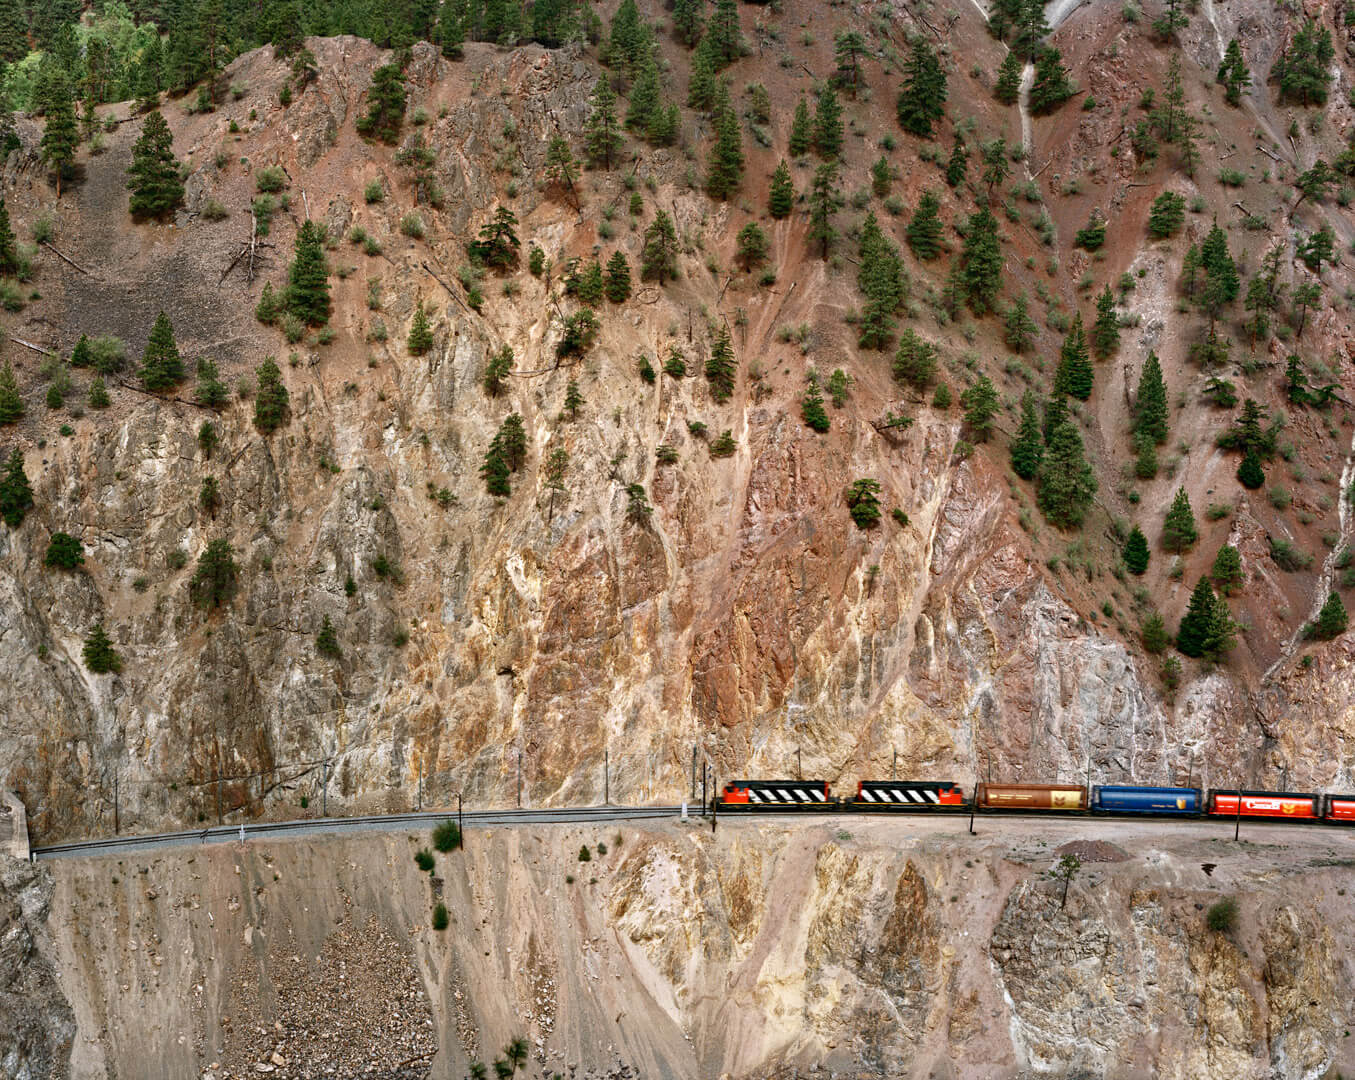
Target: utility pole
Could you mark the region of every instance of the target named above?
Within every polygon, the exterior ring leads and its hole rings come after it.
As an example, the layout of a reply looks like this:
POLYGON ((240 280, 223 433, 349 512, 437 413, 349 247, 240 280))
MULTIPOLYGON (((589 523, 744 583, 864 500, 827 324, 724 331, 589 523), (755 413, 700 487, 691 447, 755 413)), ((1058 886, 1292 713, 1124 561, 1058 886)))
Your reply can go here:
POLYGON ((718 810, 718 799, 715 795, 715 778, 712 774, 712 802, 711 804, 712 830, 713 835, 716 830, 718 810))
POLYGON ((1235 843, 1239 840, 1240 832, 1240 815, 1242 799, 1242 791, 1240 786, 1236 793, 1235 839, 1235 843))
POLYGON ((221 786, 220 765, 218 760, 216 768, 216 797, 218 826, 222 825, 222 797, 221 786))
POLYGON ((971 809, 969 824, 969 832, 971 836, 975 834, 974 824, 977 802, 977 796, 978 778, 976 774, 975 786, 972 792, 970 801, 971 809))
POLYGON ((521 750, 519 747, 517 758, 517 807, 521 809, 522 801, 522 757, 521 750))
POLYGON ((802 780, 803 778, 801 759, 801 750, 798 746, 796 751, 797 759, 797 780, 802 780))
POLYGON ((604 752, 604 805, 609 805, 610 800, 609 795, 609 751, 605 749, 604 752))
POLYGON ((708 763, 702 763, 701 777, 702 791, 701 790, 702 810, 703 815, 706 811, 707 799, 707 776, 709 768, 708 763))
POLYGON ((696 745, 694 744, 692 752, 691 777, 691 797, 694 801, 696 793, 696 780, 697 758, 698 751, 696 745))
POLYGON ((891 780, 896 779, 897 753, 897 749, 894 747, 891 768, 891 780))
POLYGON ((422 809, 422 760, 419 764, 417 808, 421 813, 422 809))
POLYGON ((119 780, 117 768, 115 764, 114 771, 114 799, 115 821, 115 836, 120 832, 119 797, 119 780))
POLYGON ((327 818, 327 778, 328 756, 323 760, 322 769, 322 816, 327 818))
POLYGON ((462 814, 462 794, 459 790, 457 794, 458 806, 457 812, 458 818, 458 830, 461 837, 463 852, 465 847, 465 835, 462 814))

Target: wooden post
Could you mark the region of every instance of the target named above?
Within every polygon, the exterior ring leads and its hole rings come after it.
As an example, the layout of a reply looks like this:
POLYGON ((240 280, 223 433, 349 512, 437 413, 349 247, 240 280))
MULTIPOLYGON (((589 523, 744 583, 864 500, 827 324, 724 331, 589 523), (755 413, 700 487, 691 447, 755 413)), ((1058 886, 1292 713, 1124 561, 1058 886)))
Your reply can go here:
POLYGON ((1242 790, 1239 786, 1236 793, 1235 839, 1235 843, 1239 840, 1240 832, 1240 813, 1242 797, 1242 790))

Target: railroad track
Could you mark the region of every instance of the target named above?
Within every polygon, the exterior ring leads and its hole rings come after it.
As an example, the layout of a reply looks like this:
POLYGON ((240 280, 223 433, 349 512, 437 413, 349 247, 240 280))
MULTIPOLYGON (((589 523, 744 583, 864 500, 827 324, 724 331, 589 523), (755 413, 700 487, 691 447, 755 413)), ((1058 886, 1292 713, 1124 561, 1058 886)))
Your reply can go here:
MULTIPOLYGON (((280 822, 266 822, 133 836, 121 836, 36 847, 32 849, 33 858, 55 858, 239 840, 242 835, 248 840, 309 833, 333 833, 430 825, 459 816, 453 809, 341 818, 305 819, 280 822)), ((460 816, 464 828, 605 822, 668 818, 679 814, 681 806, 620 807, 616 806, 530 810, 465 811, 460 816)))

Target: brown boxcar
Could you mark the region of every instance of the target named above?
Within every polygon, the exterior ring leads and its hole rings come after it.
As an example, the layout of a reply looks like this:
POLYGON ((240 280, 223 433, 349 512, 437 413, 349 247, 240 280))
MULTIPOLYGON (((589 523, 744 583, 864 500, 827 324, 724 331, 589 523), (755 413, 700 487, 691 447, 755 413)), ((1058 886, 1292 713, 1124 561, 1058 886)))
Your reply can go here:
POLYGON ((977 786, 976 797, 978 807, 988 809, 1037 810, 1083 810, 1088 806, 1086 786, 1060 784, 998 784, 984 783, 977 786))

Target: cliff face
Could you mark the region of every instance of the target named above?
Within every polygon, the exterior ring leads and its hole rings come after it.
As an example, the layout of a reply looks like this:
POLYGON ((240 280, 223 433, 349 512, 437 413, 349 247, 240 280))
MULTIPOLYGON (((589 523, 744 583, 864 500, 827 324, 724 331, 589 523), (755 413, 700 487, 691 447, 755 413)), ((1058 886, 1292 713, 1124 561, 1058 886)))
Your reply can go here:
POLYGON ((414 1076, 461 1077, 470 1058, 490 1059, 513 1036, 527 1039, 534 1070, 656 1077, 772 1077, 816 1066, 859 1077, 1084 1076, 1315 1078, 1351 1068, 1352 900, 1346 893, 1355 850, 1343 832, 1249 825, 1236 846, 1225 824, 979 821, 975 838, 959 822, 808 819, 792 826, 725 821, 714 836, 700 825, 585 830, 547 826, 469 835, 467 851, 439 857, 431 878, 412 863, 426 836, 370 833, 352 839, 217 845, 135 858, 68 858, 47 864, 56 883, 50 932, 78 1030, 70 1076, 254 1076, 262 1063, 278 1077, 412 1061, 414 1076), (1235 899, 1239 916, 1230 931, 1208 930, 1205 910, 1225 895, 1235 899), (1066 895, 1047 873, 1065 850, 1084 860, 1066 895), (433 903, 448 905, 448 930, 428 927, 433 903))
MULTIPOLYGON (((885 354, 859 350, 845 315, 859 303, 849 263, 817 259, 803 215, 767 220, 762 182, 782 153, 790 107, 778 112, 769 149, 750 140, 746 202, 712 203, 697 188, 705 128, 690 116, 678 149, 643 149, 626 169, 589 171, 578 183, 583 209, 541 180, 547 141, 559 131, 578 141, 597 67, 582 51, 470 47, 462 64, 414 49, 407 130, 432 148, 443 206, 416 205, 406 168, 352 130, 380 52, 358 39, 312 40, 322 76, 285 110, 276 103, 287 69, 264 49, 234 62, 231 100, 209 116, 166 107, 188 175, 188 204, 173 224, 134 224, 126 217, 124 173, 138 124, 121 123, 55 206, 36 156, 38 124, 24 120, 3 177, 16 222, 53 216, 56 245, 88 273, 39 251, 41 296, 12 318, 7 344, 31 408, 10 441, 22 447, 38 503, 21 528, 0 532, 0 657, 12 689, 0 702, 0 780, 22 792, 38 842, 112 830, 115 791, 122 828, 148 829, 237 814, 287 816, 346 809, 514 800, 520 764, 525 803, 675 800, 689 790, 694 745, 720 778, 802 772, 846 784, 891 770, 970 783, 981 778, 1355 787, 1355 682, 1349 638, 1316 647, 1301 667, 1301 626, 1332 586, 1349 531, 1346 414, 1290 409, 1295 500, 1289 513, 1236 488, 1233 459, 1212 445, 1222 420, 1198 393, 1207 377, 1184 360, 1197 320, 1176 297, 1180 255, 1205 229, 1200 213, 1171 244, 1145 244, 1139 174, 1235 216, 1216 186, 1116 151, 1117 111, 1160 82, 1162 55, 1109 3, 1058 12, 1056 41, 1102 105, 1034 120, 1028 148, 1064 263, 1015 218, 1007 231, 1009 290, 1053 293, 1033 356, 1005 358, 998 320, 934 318, 937 268, 909 261, 916 323, 942 347, 943 377, 956 391, 985 369, 1007 399, 995 442, 974 448, 956 410, 899 390, 885 354), (1009 478, 1004 446, 1021 392, 1059 345, 1058 320, 1086 299, 1077 282, 1131 276, 1121 354, 1098 367, 1095 398, 1078 413, 1101 476, 1100 503, 1080 536, 1041 523, 1029 486, 1009 478), (238 395, 219 413, 142 391, 129 370, 111 379, 112 409, 44 413, 38 357, 18 341, 69 353, 79 333, 119 335, 135 361, 158 310, 169 312, 186 358, 215 358, 238 395), (674 214, 682 244, 680 280, 605 309, 600 341, 581 362, 557 364, 559 267, 570 257, 624 251, 636 269, 641 235, 657 208, 674 214), (1156 605, 1173 628, 1193 585, 1225 540, 1241 549, 1249 584, 1232 606, 1244 628, 1232 659, 1216 670, 1190 662, 1174 695, 1138 644, 1138 623, 1156 605), (265 279, 280 288, 295 228, 309 214, 333 237, 334 340, 290 343, 251 317, 265 279), (1161 352, 1173 398, 1173 458, 1158 479, 1132 489, 1124 477, 1128 401, 1148 348, 1161 352), (486 276, 478 315, 459 276, 468 240, 500 202, 514 205, 524 243, 546 249, 557 276, 486 276), (229 607, 205 616, 187 597, 195 560, 213 538, 229 540, 241 573, 229 607), (521 414, 530 446, 507 501, 486 496, 477 471, 500 422, 521 414), (250 282, 240 261, 259 169, 278 163, 290 181, 250 282), (288 424, 266 437, 252 427, 252 371, 266 354, 277 356, 292 397, 288 424), (825 436, 800 423, 798 403, 809 367, 855 380, 825 436), (1189 488, 1204 536, 1176 570, 1155 539, 1176 485, 1189 488), (741 368, 733 400, 716 405, 699 374, 716 324, 729 320, 741 368), (775 251, 776 285, 733 270, 733 233, 759 217, 775 251), (85 634, 101 619, 125 659, 122 675, 92 676, 79 660, 85 634), (865 476, 880 481, 884 521, 863 532, 847 516, 843 490, 865 476), (1141 520, 1156 552, 1143 580, 1117 571, 1120 532, 1141 520), (88 562, 75 574, 42 569, 48 536, 60 529, 82 538, 88 562), (1103 258, 1073 248, 1068 238, 1104 203, 1116 211, 1103 258), (1324 553, 1306 572, 1281 572, 1267 556, 1272 536, 1324 553), (403 341, 417 301, 433 312, 435 347, 411 357, 403 341), (497 397, 480 387, 488 354, 511 345, 516 368, 497 397), (639 357, 661 363, 677 347, 695 377, 640 380, 639 357), (552 503, 540 466, 557 447, 570 453, 566 491, 552 503), (314 637, 326 616, 338 630, 341 657, 317 655, 314 637), (645 521, 628 514, 628 485, 641 484, 654 511, 645 521), (727 429, 738 443, 732 457, 711 457, 707 441, 727 429), (222 506, 204 509, 197 494, 205 476, 218 481, 222 506), (568 381, 586 398, 575 419, 561 416, 568 381), (204 419, 221 437, 209 454, 197 440, 204 419), (345 240, 357 226, 374 239, 378 254, 345 240), (230 211, 224 222, 201 215, 210 198, 230 211), (421 239, 401 227, 410 212, 425 222, 421 239), (884 425, 891 411, 914 419, 906 431, 884 425)), ((958 56, 994 69, 1003 52, 966 5, 949 52, 952 108, 1020 141, 1022 122, 958 56)), ((1259 74, 1287 25, 1266 5, 1209 5, 1181 35, 1187 62, 1207 74, 1220 41, 1244 33, 1259 74)), ((1223 110, 1206 78, 1190 94, 1231 139, 1280 121, 1262 85, 1240 110, 1223 110)), ((1332 149, 1350 108, 1335 92, 1324 117, 1275 150, 1294 167, 1332 149)), ((867 161, 890 127, 888 113, 858 100, 848 114, 872 152, 849 153, 843 191, 867 184, 867 161)), ((1339 357, 1350 339, 1341 307, 1315 312, 1304 348, 1339 357)), ((897 153, 895 191, 907 205, 944 182, 924 170, 912 144, 897 153)), ((799 67, 740 60, 784 102, 810 88, 799 67)), ((1252 166, 1248 197, 1281 233, 1287 190, 1252 166)), ((867 76, 882 101, 898 86, 881 43, 867 76)), ((1268 238, 1238 229, 1229 239, 1254 268, 1268 238)), ((1302 225, 1349 224, 1326 203, 1298 214, 1302 225)), ((804 33, 806 59, 827 71, 831 44, 804 33)), ((942 192, 948 224, 973 210, 964 193, 942 192)), ((1245 392, 1279 400, 1264 364, 1245 392)), ((820 12, 788 3, 778 34, 820 12)), ((676 72, 690 61, 664 39, 676 72)))

